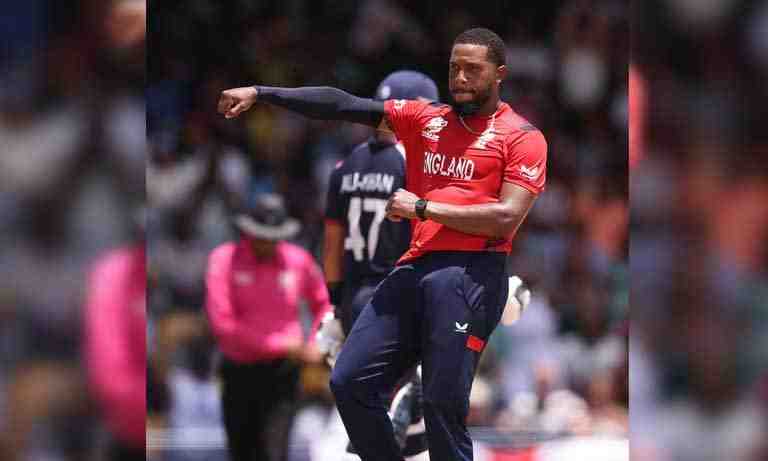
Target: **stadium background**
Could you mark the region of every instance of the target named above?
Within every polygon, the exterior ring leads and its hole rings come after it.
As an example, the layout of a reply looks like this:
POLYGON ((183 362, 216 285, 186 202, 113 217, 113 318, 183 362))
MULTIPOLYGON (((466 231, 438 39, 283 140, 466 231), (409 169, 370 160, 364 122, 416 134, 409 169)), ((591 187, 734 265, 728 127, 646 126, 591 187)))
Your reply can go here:
POLYGON ((633 105, 629 118, 643 130, 633 144, 635 165, 630 173, 631 221, 632 333, 630 352, 632 460, 754 461, 768 459, 766 437, 768 346, 766 339, 768 294, 768 149, 764 118, 768 96, 764 83, 768 73, 768 1, 726 0, 691 2, 680 0, 652 0, 632 2, 632 55, 635 67, 630 94, 639 104, 633 105))
MULTIPOLYGON (((453 38, 467 27, 486 26, 500 34, 508 44, 510 76, 503 86, 503 99, 543 131, 549 142, 548 186, 516 240, 510 268, 530 282, 534 290, 533 305, 516 327, 497 330, 474 386, 470 423, 484 446, 509 447, 507 456, 529 456, 526 450, 549 438, 592 437, 621 442, 628 434, 627 354, 628 278, 627 130, 628 4, 620 1, 479 2, 473 6, 466 2, 346 1, 219 2, 200 0, 149 4, 147 113, 149 152, 147 179, 148 215, 150 369, 153 378, 148 389, 152 427, 148 441, 151 459, 208 459, 222 455, 215 364, 202 313, 204 260, 213 246, 233 236, 227 213, 265 190, 285 194, 293 214, 302 220, 303 231, 296 240, 320 258, 323 200, 331 167, 371 132, 367 128, 350 124, 311 121, 282 110, 258 105, 237 121, 224 120, 214 109, 221 89, 255 83, 280 86, 331 85, 361 96, 371 96, 379 81, 396 69, 414 69, 429 74, 447 97, 447 63, 453 38)), ((330 402, 324 369, 307 369, 303 377, 304 400, 295 427, 290 459, 307 460, 328 437, 320 437, 330 402)), ((341 453, 325 453, 333 460, 341 453)))
MULTIPOLYGON (((84 359, 84 306, 89 290, 86 279, 95 262, 112 249, 140 241, 145 199, 146 123, 144 97, 146 9, 143 0, 69 1, 4 2, 0 8, 0 460, 100 460, 105 458, 111 437, 101 420, 102 408, 96 401, 86 378, 90 367, 84 359)), ((139 364, 139 373, 131 378, 134 383, 144 383, 143 364, 139 364)), ((140 335, 133 335, 139 346, 145 339, 140 335)), ((111 325, 116 338, 122 327, 111 325)), ((127 380, 117 386, 136 387, 127 380)), ((134 408, 141 419, 142 407, 134 408)))

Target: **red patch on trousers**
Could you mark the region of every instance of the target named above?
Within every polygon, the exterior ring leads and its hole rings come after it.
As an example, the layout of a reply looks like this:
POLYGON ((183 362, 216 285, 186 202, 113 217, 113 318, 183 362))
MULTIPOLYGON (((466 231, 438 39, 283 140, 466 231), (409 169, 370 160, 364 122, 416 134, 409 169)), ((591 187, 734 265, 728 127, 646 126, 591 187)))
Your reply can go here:
POLYGON ((485 345, 485 341, 473 335, 469 335, 466 344, 467 348, 477 352, 481 352, 485 345))

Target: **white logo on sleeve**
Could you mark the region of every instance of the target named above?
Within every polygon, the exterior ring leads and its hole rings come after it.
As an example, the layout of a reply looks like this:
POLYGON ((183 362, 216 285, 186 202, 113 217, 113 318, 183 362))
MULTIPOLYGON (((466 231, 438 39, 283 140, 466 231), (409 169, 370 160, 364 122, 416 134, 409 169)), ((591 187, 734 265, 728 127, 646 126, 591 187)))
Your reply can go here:
POLYGON ((422 134, 425 138, 436 141, 440 139, 438 133, 449 123, 441 117, 433 117, 427 124, 424 128, 422 134))
POLYGON ((402 99, 397 99, 399 100, 395 100, 393 106, 395 110, 401 110, 404 106, 406 102, 406 100, 402 99))
POLYGON ((529 180, 535 180, 539 175, 540 171, 538 167, 528 168, 523 165, 520 165, 520 169, 521 175, 525 178, 529 180))
POLYGON ((460 333, 467 333, 468 328, 469 324, 468 323, 460 324, 459 322, 455 322, 455 330, 453 331, 460 333))

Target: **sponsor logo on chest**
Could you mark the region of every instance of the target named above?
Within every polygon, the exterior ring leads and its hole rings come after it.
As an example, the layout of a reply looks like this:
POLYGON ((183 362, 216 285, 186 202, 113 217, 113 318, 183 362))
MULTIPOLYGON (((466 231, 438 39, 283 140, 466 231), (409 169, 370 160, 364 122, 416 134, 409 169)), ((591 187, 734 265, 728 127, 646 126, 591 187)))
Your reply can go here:
POLYGON ((469 180, 473 179, 475 170, 475 164, 472 159, 445 155, 439 153, 425 152, 424 161, 424 174, 432 176, 441 176, 453 179, 458 179, 469 180))
POLYGON ((437 141, 439 140, 439 132, 449 124, 444 118, 440 117, 434 117, 427 123, 422 132, 422 136, 430 140, 437 141))

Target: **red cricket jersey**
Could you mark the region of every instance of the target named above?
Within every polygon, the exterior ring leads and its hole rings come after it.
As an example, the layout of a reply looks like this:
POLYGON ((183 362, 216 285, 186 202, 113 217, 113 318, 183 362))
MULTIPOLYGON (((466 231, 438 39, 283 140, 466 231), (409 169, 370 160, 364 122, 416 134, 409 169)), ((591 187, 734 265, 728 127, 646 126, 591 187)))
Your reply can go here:
MULTIPOLYGON (((498 202, 503 182, 515 184, 537 195, 543 190, 545 182, 547 145, 542 133, 514 111, 505 103, 501 103, 493 116, 476 116, 464 117, 463 121, 474 133, 465 128, 451 106, 443 104, 408 100, 386 100, 385 115, 392 130, 406 148, 406 189, 430 201, 459 205, 466 205, 498 202)), ((489 251, 510 252, 512 235, 500 240, 463 233, 431 220, 415 220, 410 247, 397 263, 414 259, 432 251, 489 251)))

